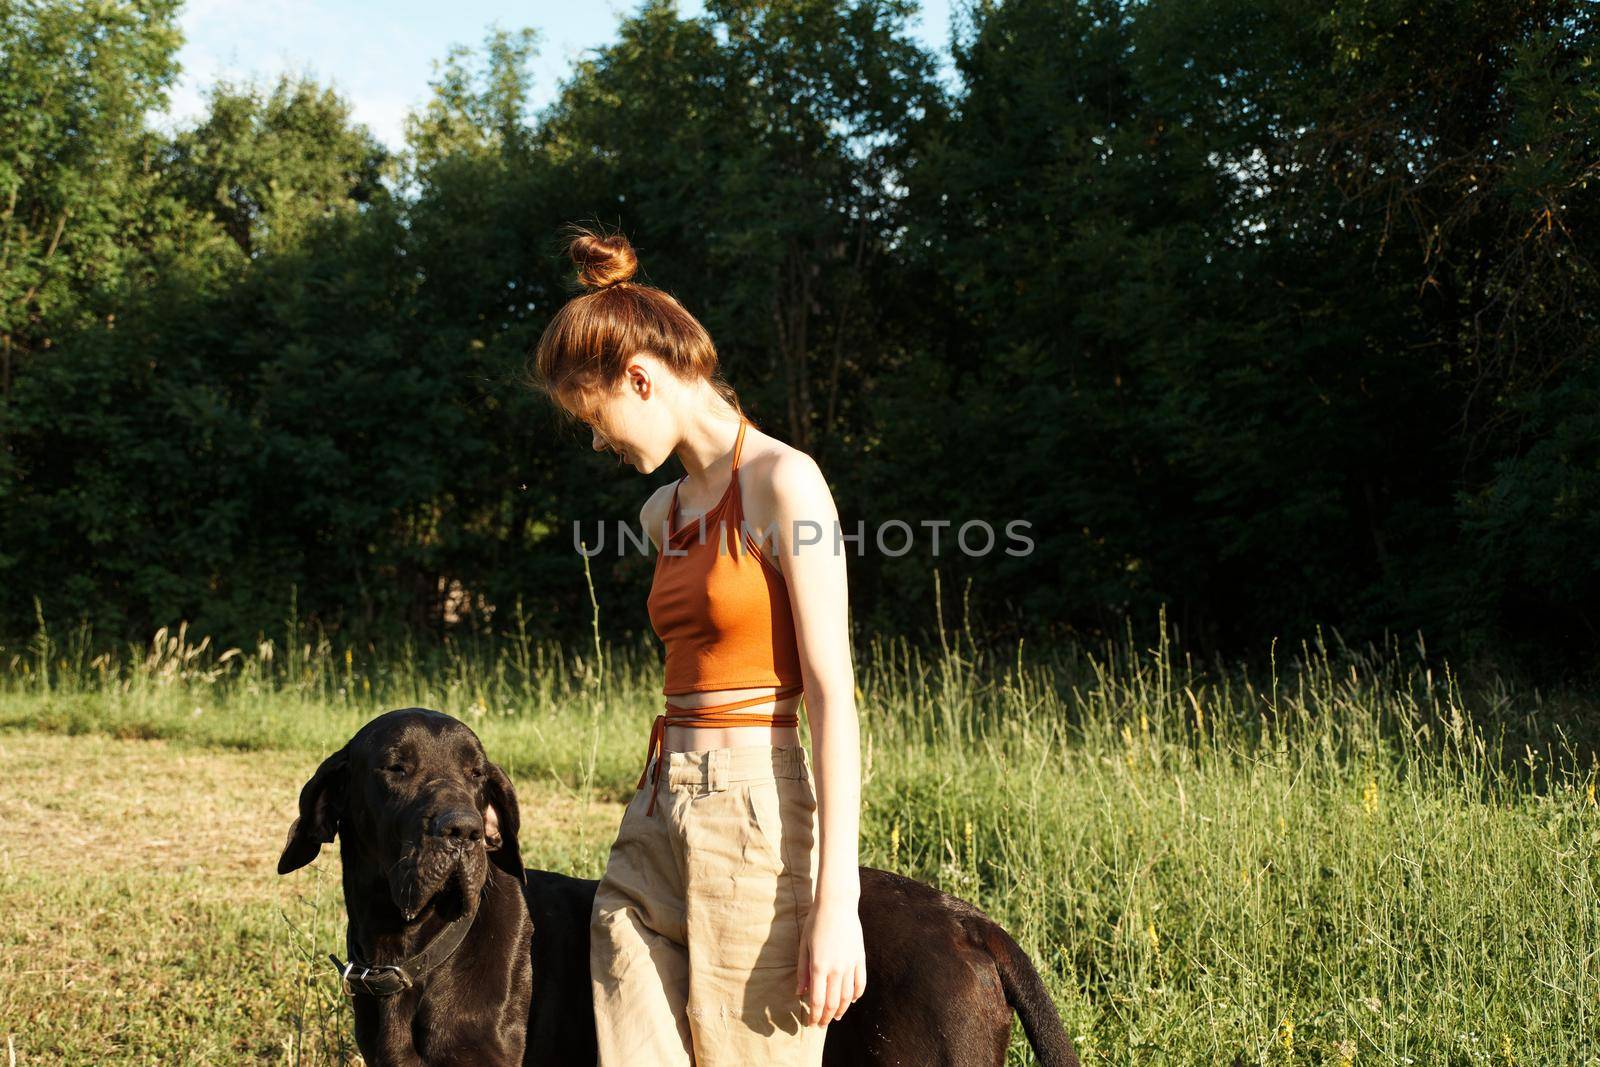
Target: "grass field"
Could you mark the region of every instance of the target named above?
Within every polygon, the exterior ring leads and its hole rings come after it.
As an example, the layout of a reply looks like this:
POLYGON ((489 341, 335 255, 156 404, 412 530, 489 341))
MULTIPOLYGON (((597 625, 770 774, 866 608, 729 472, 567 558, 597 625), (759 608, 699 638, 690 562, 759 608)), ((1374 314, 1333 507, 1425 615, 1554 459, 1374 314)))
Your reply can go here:
MULTIPOLYGON (((1036 958, 1087 1064, 1600 1064, 1600 818, 1591 703, 1480 678, 1470 686, 1413 647, 1353 650, 1321 642, 1274 655, 1263 677, 1226 664, 1196 664, 1165 640, 1039 651, 986 651, 959 632, 927 651, 881 641, 857 653, 865 762, 862 862, 906 872, 974 901, 1007 926, 1036 958)), ((563 649, 513 634, 425 659, 411 649, 349 656, 291 626, 287 638, 224 654, 169 632, 118 659, 40 636, 0 657, 0 1053, 16 1064, 353 1063, 348 1016, 323 956, 344 946, 336 848, 288 879, 273 873, 301 783, 362 721, 390 707, 425 705, 463 717, 516 780, 524 813, 522 846, 529 865, 595 877, 643 759, 648 723, 656 710, 659 666, 648 647, 563 649)), ((1031 1062, 1017 1031, 1011 1062, 1031 1062)))

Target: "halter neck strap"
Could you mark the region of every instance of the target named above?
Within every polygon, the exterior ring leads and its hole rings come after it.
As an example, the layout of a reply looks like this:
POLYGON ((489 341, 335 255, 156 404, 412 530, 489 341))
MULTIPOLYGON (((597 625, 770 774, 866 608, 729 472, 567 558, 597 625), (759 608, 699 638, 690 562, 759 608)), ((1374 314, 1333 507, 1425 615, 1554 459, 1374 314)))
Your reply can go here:
POLYGON ((681 527, 674 529, 678 514, 679 491, 688 474, 680 477, 675 484, 667 524, 667 536, 671 538, 694 525, 702 525, 711 512, 732 499, 736 519, 735 526, 742 518, 742 503, 739 499, 740 495, 738 479, 739 463, 748 420, 741 415, 733 451, 729 485, 717 503, 696 519, 693 524, 687 522, 681 527))
POLYGON ((742 449, 742 444, 745 438, 745 431, 747 424, 747 420, 741 416, 733 452, 732 463, 732 470, 736 473, 739 467, 739 462, 742 449))

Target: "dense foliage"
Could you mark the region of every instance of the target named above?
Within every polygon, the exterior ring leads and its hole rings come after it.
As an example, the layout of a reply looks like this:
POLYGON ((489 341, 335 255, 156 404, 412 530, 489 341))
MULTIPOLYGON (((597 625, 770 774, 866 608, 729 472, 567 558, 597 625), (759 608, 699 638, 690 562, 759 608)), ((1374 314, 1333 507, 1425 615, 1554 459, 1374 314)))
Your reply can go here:
MULTIPOLYGON (((218 84, 204 120, 169 137, 143 121, 173 80, 176 2, 60 3, 0 6, 0 632, 23 634, 43 616, 133 638, 176 620, 236 644, 295 609, 359 641, 397 627, 502 626, 519 600, 540 633, 586 633, 592 612, 571 524, 612 534, 658 480, 618 477, 525 385, 526 358, 545 321, 572 289, 553 237, 567 220, 619 225, 639 247, 647 280, 673 291, 709 326, 744 403, 764 427, 819 458, 848 527, 863 521, 869 537, 851 561, 854 625, 877 632, 927 625, 935 594, 968 588, 983 633, 1102 636, 1164 604, 1193 648, 1242 651, 1331 623, 1349 639, 1422 630, 1430 648, 1547 671, 1587 666, 1600 631, 1600 382, 1594 249, 1600 246, 1600 11, 1581 0, 1376 0, 1315 8, 1288 0, 980 0, 956 34, 953 87, 906 31, 912 0, 709 0, 704 18, 680 19, 672 2, 646 3, 572 72, 552 106, 530 114, 527 66, 537 35, 495 31, 480 52, 452 51, 393 156, 325 88, 218 84), (969 519, 1032 522, 1030 555, 951 551, 952 530, 969 519), (886 520, 950 520, 935 558, 927 527, 902 557, 877 552, 873 531, 886 520)), ((610 541, 589 566, 608 625, 642 631, 650 559, 610 541)))

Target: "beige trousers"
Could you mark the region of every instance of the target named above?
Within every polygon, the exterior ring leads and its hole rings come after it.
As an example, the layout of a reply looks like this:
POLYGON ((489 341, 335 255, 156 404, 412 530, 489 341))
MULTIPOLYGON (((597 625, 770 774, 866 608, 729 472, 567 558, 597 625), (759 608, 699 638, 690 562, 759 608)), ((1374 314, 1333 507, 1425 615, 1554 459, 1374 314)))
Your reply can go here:
POLYGON ((755 1064, 800 1067, 820 1066, 826 1028, 804 1025, 808 1008, 795 993, 800 936, 811 905, 818 866, 815 792, 806 748, 757 745, 668 753, 661 762, 659 783, 648 777, 627 806, 598 889, 591 917, 591 980, 601 1067, 747 1067, 755 1064), (645 814, 652 788, 660 789, 653 815, 645 814))

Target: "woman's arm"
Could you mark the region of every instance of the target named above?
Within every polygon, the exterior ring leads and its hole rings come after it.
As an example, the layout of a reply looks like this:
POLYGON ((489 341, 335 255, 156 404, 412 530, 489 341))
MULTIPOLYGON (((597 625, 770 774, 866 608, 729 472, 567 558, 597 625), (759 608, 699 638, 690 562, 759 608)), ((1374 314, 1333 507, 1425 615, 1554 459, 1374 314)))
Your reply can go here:
POLYGON ((804 701, 813 742, 819 829, 819 869, 812 908, 802 942, 797 991, 808 1000, 814 1026, 837 1019, 865 990, 866 972, 859 917, 859 856, 860 766, 858 718, 850 642, 845 547, 836 543, 839 521, 830 489, 812 457, 797 452, 784 454, 774 466, 773 538, 793 610, 805 694, 804 701))

